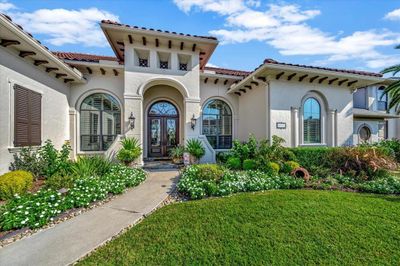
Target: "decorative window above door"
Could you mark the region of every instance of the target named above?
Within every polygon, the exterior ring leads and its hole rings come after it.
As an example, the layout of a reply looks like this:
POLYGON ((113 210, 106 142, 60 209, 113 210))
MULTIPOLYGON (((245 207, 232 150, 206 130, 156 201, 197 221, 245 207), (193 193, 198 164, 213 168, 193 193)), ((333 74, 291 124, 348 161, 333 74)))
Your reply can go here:
POLYGON ((178 114, 178 112, 176 108, 172 104, 168 102, 162 101, 163 102, 158 102, 152 105, 152 106, 149 111, 149 115, 172 116, 177 116, 178 114))

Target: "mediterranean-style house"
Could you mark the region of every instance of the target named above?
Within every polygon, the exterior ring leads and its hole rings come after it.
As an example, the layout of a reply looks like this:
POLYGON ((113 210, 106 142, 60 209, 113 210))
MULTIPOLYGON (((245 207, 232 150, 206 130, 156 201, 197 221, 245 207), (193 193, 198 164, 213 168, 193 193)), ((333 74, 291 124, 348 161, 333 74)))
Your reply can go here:
POLYGON ((48 138, 58 147, 68 140, 73 148, 73 156, 84 154, 105 154, 110 157, 118 150, 119 140, 124 136, 133 136, 139 139, 143 147, 143 158, 157 158, 166 157, 170 148, 192 138, 200 139, 207 150, 203 162, 215 162, 216 153, 230 148, 233 139, 246 140, 251 133, 257 138, 271 139, 274 134, 284 138, 288 147, 354 145, 363 141, 376 141, 380 139, 398 137, 399 118, 387 109, 387 98, 381 96, 384 87, 391 82, 380 74, 361 71, 326 68, 283 63, 268 59, 252 72, 211 67, 205 66, 219 43, 216 38, 136 27, 103 20, 100 25, 110 45, 115 53, 115 57, 51 51, 5 15, 0 15, 0 172, 6 172, 15 153, 23 146, 39 146, 48 138))

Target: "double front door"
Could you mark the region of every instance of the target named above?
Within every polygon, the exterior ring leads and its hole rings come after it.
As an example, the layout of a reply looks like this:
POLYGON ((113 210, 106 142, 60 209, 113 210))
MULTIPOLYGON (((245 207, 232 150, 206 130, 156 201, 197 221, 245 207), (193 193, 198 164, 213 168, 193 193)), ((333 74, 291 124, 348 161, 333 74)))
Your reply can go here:
POLYGON ((178 118, 172 117, 165 117, 159 116, 161 117, 149 117, 149 150, 149 157, 165 157, 169 156, 169 150, 174 147, 178 144, 178 118))

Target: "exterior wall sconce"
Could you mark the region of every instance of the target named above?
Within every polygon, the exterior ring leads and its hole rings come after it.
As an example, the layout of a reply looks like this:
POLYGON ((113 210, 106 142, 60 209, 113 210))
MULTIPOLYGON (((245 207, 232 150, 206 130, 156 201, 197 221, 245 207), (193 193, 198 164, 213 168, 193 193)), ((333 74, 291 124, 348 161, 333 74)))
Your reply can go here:
POLYGON ((133 114, 133 112, 131 112, 129 119, 128 117, 130 128, 130 129, 134 129, 135 127, 135 119, 136 119, 133 114))
POLYGON ((197 119, 196 120, 194 113, 191 119, 191 127, 193 131, 196 125, 197 119))

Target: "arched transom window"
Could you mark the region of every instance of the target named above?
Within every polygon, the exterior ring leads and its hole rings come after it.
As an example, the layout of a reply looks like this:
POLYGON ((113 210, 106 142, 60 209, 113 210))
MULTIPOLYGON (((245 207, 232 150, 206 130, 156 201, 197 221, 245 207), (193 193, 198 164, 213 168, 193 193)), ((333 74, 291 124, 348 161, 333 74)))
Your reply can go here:
POLYGON ((227 149, 231 148, 232 144, 232 113, 230 107, 222 100, 215 99, 207 102, 203 109, 202 120, 202 129, 203 133, 207 138, 209 142, 214 149, 227 149))
POLYGON ((177 116, 178 114, 178 112, 174 105, 170 103, 165 101, 160 101, 162 102, 158 102, 152 105, 149 111, 149 115, 166 116, 177 116))
POLYGON ((96 93, 85 98, 80 107, 80 145, 82 151, 104 151, 108 149, 118 134, 121 134, 121 109, 117 100, 110 95, 102 93, 96 93))
POLYGON ((321 108, 319 102, 314 98, 308 98, 303 105, 303 135, 304 139, 303 139, 305 144, 316 143, 321 143, 321 108))

